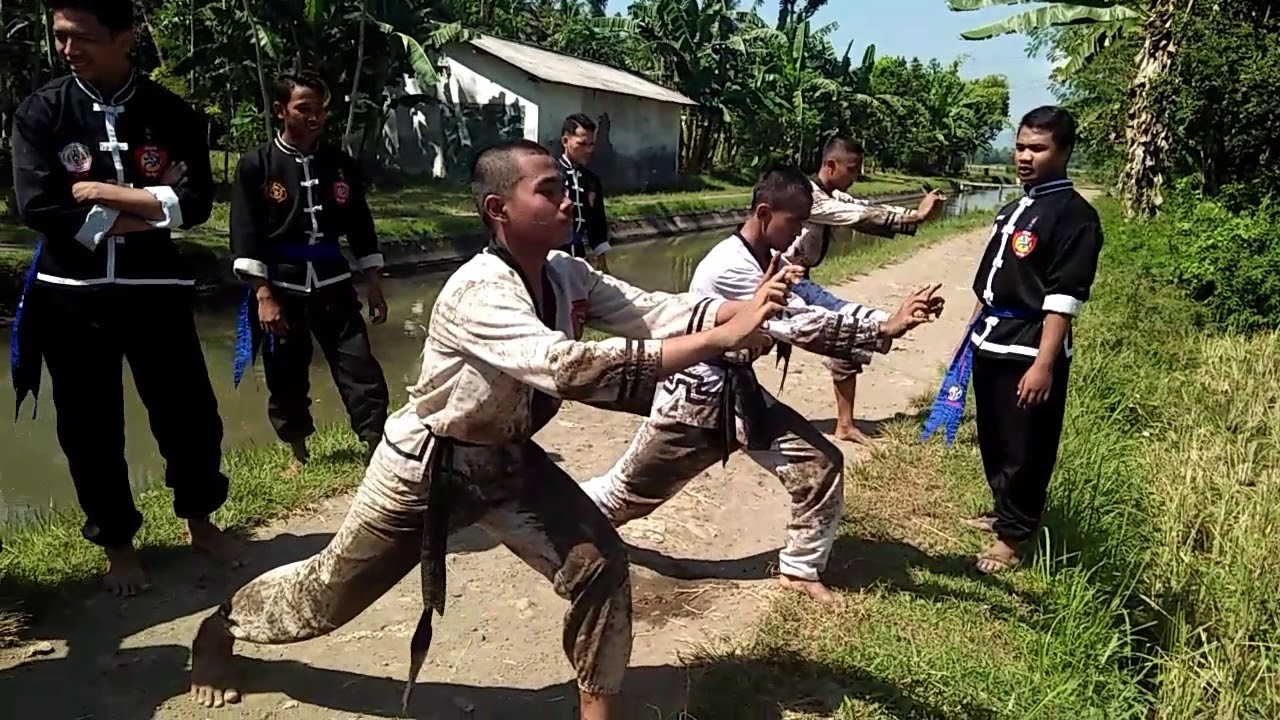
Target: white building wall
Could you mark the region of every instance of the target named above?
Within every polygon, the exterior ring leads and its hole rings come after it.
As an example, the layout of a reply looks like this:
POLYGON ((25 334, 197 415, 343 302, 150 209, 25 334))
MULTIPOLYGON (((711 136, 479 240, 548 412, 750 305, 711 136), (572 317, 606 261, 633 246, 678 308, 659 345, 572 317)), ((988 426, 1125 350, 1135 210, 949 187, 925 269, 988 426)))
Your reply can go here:
MULTIPOLYGON (((582 112, 595 119, 600 129, 597 157, 592 164, 612 193, 669 185, 678 178, 681 106, 643 98, 537 81, 510 64, 465 44, 447 49, 442 60, 445 70, 437 91, 440 103, 402 109, 389 119, 386 133, 399 169, 410 174, 429 173, 436 177, 458 177, 464 175, 476 150, 501 139, 509 139, 518 125, 519 135, 557 151, 562 120, 569 114, 582 112)), ((405 91, 412 93, 418 90, 416 81, 407 77, 405 91)))

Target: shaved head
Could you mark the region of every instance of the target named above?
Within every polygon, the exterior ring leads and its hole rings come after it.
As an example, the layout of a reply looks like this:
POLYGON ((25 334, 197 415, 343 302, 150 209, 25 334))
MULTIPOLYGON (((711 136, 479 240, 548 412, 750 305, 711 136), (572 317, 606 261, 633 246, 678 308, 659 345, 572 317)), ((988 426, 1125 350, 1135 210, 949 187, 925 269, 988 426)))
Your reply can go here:
POLYGON ((839 137, 834 137, 827 142, 824 146, 822 156, 823 160, 836 155, 852 155, 862 157, 865 153, 863 146, 858 142, 849 138, 839 137))
POLYGON ((486 196, 495 195, 507 198, 521 177, 520 159, 530 155, 541 155, 550 157, 549 151, 538 143, 524 139, 504 141, 486 148, 477 155, 472 167, 471 178, 471 188, 475 205, 482 218, 487 221, 484 205, 486 196))

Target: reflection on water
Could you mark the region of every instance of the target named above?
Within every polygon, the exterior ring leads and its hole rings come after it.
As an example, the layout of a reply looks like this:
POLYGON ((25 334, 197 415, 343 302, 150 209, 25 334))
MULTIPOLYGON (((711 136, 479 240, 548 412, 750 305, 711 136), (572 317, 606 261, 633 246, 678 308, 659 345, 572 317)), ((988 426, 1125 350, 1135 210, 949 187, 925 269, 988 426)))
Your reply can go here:
MULTIPOLYGON (((74 506, 76 496, 55 436, 55 414, 46 374, 37 420, 24 411, 11 432, 0 435, 0 525, 18 520, 41 508, 74 506)), ((232 355, 234 344, 234 309, 200 313, 197 319, 225 428, 224 448, 276 441, 266 415, 266 394, 259 361, 256 374, 248 372, 238 391, 232 388, 232 355)), ((447 273, 438 273, 386 279, 385 286, 391 321, 370 331, 373 346, 392 387, 393 405, 405 386, 416 380, 423 314, 430 309, 447 273)), ((683 291, 698 261, 713 244, 728 235, 730 229, 617 246, 610 256, 610 268, 618 277, 651 290, 683 291)), ((125 372, 127 458, 133 485, 140 488, 158 475, 163 463, 150 432, 145 412, 137 398, 130 373, 125 372)), ((346 420, 345 413, 319 352, 312 368, 313 411, 318 422, 346 420)), ((993 209, 1000 204, 1001 190, 980 190, 953 198, 947 214, 956 214, 975 209, 993 209)), ((12 397, 5 353, 6 391, 0 394, 0 410, 9 407, 12 397)), ((851 247, 832 247, 832 257, 848 253, 851 247)))

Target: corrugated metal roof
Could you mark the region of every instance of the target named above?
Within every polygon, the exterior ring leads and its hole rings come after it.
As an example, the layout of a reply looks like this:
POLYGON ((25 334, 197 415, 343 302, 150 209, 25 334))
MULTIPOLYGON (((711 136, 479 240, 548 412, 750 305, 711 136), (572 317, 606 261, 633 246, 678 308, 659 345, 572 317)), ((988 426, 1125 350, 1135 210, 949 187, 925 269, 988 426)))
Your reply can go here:
POLYGON ((682 94, 649 81, 632 73, 605 65, 489 35, 478 34, 468 42, 474 47, 497 57, 542 81, 634 96, 663 102, 686 105, 699 104, 682 94))

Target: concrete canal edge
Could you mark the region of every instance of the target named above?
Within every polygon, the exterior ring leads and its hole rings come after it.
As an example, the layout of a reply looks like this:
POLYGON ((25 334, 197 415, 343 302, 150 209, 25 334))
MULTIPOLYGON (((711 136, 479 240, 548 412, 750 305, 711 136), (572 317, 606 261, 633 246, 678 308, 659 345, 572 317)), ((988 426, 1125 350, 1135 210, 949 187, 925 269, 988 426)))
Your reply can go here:
MULTIPOLYGON (((478 231, 445 237, 425 236, 414 240, 385 239, 382 248, 386 264, 384 269, 393 276, 452 269, 485 248, 489 239, 487 233, 478 231)), ((612 244, 621 245, 677 235, 712 231, 737 226, 747 218, 748 208, 740 207, 708 210, 668 215, 657 215, 616 220, 610 223, 612 244)), ((236 287, 238 282, 232 272, 229 248, 187 245, 183 250, 192 263, 198 286, 203 293, 215 293, 236 287)), ((28 252, 28 248, 17 248, 9 260, 0 265, 0 327, 11 321, 19 299, 30 257, 18 254, 28 252)), ((913 203, 922 195, 917 192, 868 197, 872 201, 892 204, 913 203)), ((953 192, 960 188, 952 183, 953 192)))

